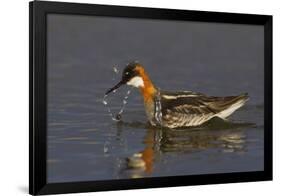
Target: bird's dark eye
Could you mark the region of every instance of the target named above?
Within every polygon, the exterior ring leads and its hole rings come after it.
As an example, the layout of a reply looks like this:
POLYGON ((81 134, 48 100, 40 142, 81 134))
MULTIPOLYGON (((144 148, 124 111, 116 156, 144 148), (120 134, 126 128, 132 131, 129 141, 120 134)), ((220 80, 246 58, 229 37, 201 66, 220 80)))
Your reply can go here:
POLYGON ((136 67, 136 63, 134 62, 130 63, 126 66, 126 67, 123 72, 123 80, 126 81, 137 75, 137 73, 135 69, 136 67))

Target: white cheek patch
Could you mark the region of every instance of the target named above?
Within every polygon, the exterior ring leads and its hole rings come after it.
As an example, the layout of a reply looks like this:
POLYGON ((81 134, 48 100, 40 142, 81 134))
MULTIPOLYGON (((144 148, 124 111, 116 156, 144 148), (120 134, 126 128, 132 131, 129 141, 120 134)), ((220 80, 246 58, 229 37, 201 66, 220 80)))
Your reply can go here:
POLYGON ((127 82, 127 85, 129 85, 133 86, 137 88, 140 87, 144 87, 144 82, 142 78, 138 76, 136 76, 134 77, 127 82))

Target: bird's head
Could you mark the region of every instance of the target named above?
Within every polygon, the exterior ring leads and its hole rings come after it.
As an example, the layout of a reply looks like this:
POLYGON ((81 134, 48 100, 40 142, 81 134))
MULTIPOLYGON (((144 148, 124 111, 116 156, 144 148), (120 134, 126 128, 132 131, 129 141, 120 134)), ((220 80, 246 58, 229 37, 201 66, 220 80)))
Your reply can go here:
POLYGON ((140 63, 134 61, 134 62, 129 63, 124 69, 122 75, 121 81, 114 86, 105 93, 106 95, 113 91, 117 89, 121 86, 125 84, 138 88, 143 88, 144 86, 144 73, 145 75, 144 69, 140 63))

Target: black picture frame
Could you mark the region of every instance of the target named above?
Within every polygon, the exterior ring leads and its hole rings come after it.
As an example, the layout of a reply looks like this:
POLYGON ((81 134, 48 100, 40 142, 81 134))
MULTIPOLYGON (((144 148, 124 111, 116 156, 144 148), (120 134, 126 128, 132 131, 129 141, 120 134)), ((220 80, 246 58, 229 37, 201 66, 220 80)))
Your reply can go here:
POLYGON ((29 193, 33 195, 42 194, 72 193, 83 192, 148 188, 174 186, 196 185, 224 183, 259 181, 272 180, 272 113, 272 16, 268 15, 239 14, 199 11, 194 11, 132 7, 85 4, 54 2, 34 1, 29 3, 29 23, 30 27, 29 38, 30 42, 29 55, 30 63, 29 72, 30 76, 29 97, 29 124, 30 128, 29 133, 29 193), (264 136, 264 171, 197 175, 183 176, 155 177, 151 178, 99 181, 60 183, 54 183, 48 184, 46 180, 47 170, 46 160, 47 144, 46 132, 47 122, 47 107, 46 46, 46 18, 48 13, 87 15, 140 18, 155 19, 197 21, 227 23, 264 25, 264 101, 265 105, 264 116, 264 130, 266 130, 264 136))

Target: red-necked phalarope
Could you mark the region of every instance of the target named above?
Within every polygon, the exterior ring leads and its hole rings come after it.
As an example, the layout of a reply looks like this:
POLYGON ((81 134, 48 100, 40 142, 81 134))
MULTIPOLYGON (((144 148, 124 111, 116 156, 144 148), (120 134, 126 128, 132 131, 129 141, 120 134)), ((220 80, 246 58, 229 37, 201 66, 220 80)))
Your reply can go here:
POLYGON ((243 94, 236 96, 219 97, 207 96, 203 94, 190 91, 185 91, 173 92, 163 91, 155 87, 141 64, 137 62, 132 62, 127 65, 123 71, 122 78, 120 82, 112 88, 107 91, 106 95, 120 87, 121 85, 126 84, 138 88, 142 94, 144 100, 144 104, 147 117, 152 126, 161 126, 171 128, 196 126, 200 125, 215 117, 225 119, 238 109, 244 105, 249 98, 247 94, 243 94))

